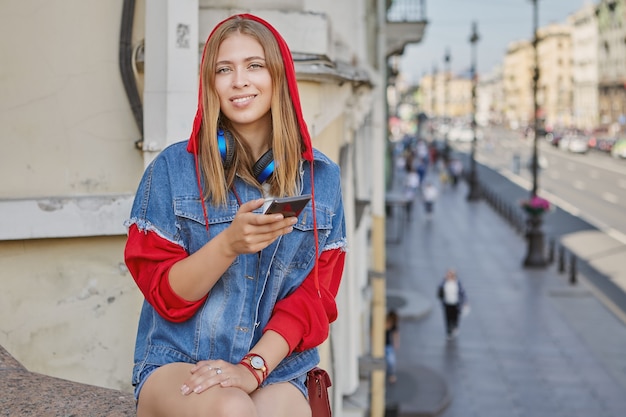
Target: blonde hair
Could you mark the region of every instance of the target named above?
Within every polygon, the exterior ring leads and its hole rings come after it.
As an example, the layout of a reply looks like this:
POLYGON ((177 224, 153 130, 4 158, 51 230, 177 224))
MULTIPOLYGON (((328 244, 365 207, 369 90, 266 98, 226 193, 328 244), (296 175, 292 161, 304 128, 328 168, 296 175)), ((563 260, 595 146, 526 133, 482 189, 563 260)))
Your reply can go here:
POLYGON ((290 97, 283 59, 277 42, 270 30, 261 23, 240 17, 236 17, 222 23, 208 39, 205 47, 204 56, 200 71, 203 90, 202 104, 204 109, 199 137, 199 156, 200 166, 204 181, 204 199, 210 199, 212 204, 226 204, 229 190, 233 184, 237 173, 246 183, 261 189, 262 184, 253 176, 252 167, 256 161, 252 160, 250 149, 230 127, 230 121, 221 113, 218 95, 214 88, 216 61, 219 47, 225 38, 237 33, 252 37, 260 43, 265 53, 266 64, 272 80, 271 114, 272 130, 271 146, 275 165, 273 175, 267 180, 272 196, 287 196, 296 194, 300 161, 304 147, 297 120, 297 115, 290 97), (225 170, 218 147, 217 136, 218 127, 222 127, 231 131, 236 145, 232 165, 225 170))

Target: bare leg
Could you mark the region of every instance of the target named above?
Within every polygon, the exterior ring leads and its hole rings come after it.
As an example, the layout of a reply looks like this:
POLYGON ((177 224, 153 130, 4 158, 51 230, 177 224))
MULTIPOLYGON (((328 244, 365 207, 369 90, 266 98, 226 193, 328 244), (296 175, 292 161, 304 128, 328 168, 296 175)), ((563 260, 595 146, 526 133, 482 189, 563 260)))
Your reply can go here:
POLYGON ((287 382, 268 386, 256 391, 251 395, 256 406, 259 417, 311 417, 311 410, 307 398, 296 387, 287 382))
POLYGON ((166 417, 170 416, 185 417, 257 417, 255 405, 249 395, 238 388, 223 388, 219 386, 215 386, 199 394, 192 393, 188 395, 182 395, 180 389, 184 381, 188 378, 193 365, 184 363, 173 363, 160 367, 149 376, 140 393, 137 412, 137 417, 166 417))

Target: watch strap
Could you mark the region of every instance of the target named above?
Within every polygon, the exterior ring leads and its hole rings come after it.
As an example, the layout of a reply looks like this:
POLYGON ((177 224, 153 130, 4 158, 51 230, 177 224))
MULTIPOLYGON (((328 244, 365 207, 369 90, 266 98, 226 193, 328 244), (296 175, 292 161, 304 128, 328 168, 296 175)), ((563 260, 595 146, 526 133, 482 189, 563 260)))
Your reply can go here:
POLYGON ((262 380, 258 373, 252 366, 252 365, 244 360, 243 360, 239 363, 241 364, 245 367, 253 374, 256 379, 258 384, 257 387, 257 388, 261 386, 262 380))

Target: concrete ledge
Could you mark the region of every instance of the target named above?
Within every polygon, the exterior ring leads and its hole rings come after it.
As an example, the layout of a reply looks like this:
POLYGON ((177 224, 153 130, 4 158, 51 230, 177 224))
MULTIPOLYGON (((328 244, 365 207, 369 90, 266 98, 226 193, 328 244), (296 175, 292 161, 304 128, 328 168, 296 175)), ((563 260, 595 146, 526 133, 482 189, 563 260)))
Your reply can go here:
POLYGON ((0 408, 2 415, 11 416, 48 416, 52 417, 81 416, 117 417, 136 416, 134 395, 129 393, 70 381, 30 372, 11 356, 5 349, 0 346, 0 408))

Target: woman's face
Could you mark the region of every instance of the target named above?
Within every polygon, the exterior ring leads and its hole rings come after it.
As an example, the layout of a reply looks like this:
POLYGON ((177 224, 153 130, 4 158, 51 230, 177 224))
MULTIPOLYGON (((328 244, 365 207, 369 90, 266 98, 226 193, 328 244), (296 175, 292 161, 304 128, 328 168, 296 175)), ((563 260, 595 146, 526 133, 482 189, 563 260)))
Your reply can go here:
POLYGON ((268 128, 260 123, 270 123, 270 111, 272 92, 272 80, 266 64, 264 49, 258 41, 251 37, 237 32, 223 40, 219 48, 216 63, 215 88, 219 98, 222 113, 230 120, 234 128, 241 131, 253 128, 268 128))

